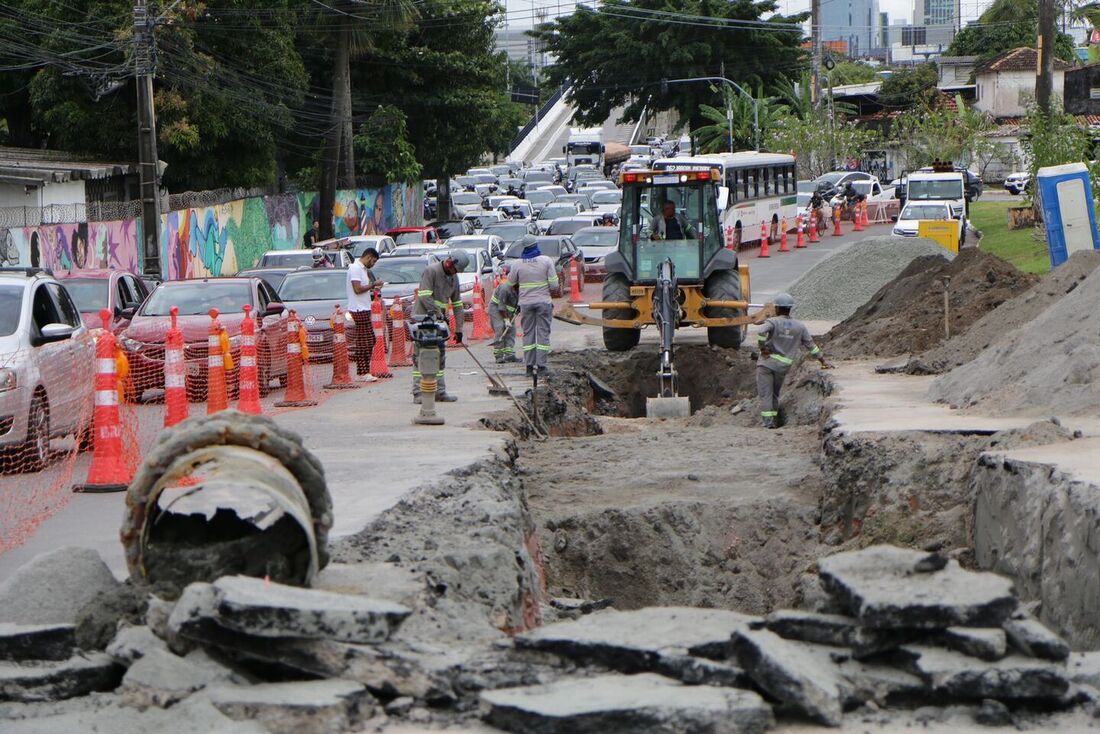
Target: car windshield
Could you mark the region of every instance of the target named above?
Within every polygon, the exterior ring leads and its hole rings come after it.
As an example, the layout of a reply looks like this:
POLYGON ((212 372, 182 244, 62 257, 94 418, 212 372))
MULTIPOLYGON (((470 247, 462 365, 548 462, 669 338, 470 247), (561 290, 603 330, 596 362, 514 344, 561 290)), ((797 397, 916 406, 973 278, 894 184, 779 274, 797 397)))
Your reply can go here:
POLYGON ((553 181, 553 177, 550 173, 544 172, 528 172, 525 176, 525 181, 529 184, 533 182, 544 182, 549 183, 553 181))
POLYGON ((395 234, 395 241, 398 245, 423 243, 423 234, 418 231, 414 232, 406 232, 395 234))
POLYGON ((496 225, 486 228, 485 232, 498 236, 507 241, 512 241, 528 233, 528 225, 524 223, 510 224, 496 225))
POLYGON ((442 235, 448 238, 459 235, 465 234, 466 230, 462 222, 447 222, 435 225, 442 235))
POLYGON ((815 185, 826 184, 836 184, 847 173, 843 172, 834 172, 825 174, 817 178, 814 182, 815 185))
POLYGON ((308 265, 312 263, 312 252, 300 250, 295 252, 279 253, 268 253, 263 255, 261 263, 262 267, 296 267, 302 265, 308 265))
POLYGON ((377 262, 372 269, 374 276, 388 284, 413 283, 418 283, 424 270, 429 262, 426 258, 418 257, 416 258, 390 258, 377 262))
POLYGON ((912 200, 936 200, 959 199, 963 198, 963 183, 961 177, 955 179, 933 180, 909 180, 907 188, 907 199, 912 200))
POLYGON ((526 196, 527 200, 536 205, 544 205, 553 201, 555 197, 553 193, 548 191, 537 190, 527 192, 526 196))
POLYGON ((616 204, 621 203, 622 195, 620 191, 615 191, 607 190, 593 193, 592 200, 594 204, 616 204))
POLYGON ((906 207, 903 213, 899 218, 905 220, 944 220, 949 218, 946 207, 939 205, 934 205, 924 204, 922 205, 911 205, 906 207))
POLYGON ((109 299, 109 279, 68 279, 63 282, 79 311, 83 313, 90 313, 97 312, 108 307, 109 299))
POLYGON ((140 313, 145 316, 169 316, 172 306, 178 307, 180 316, 205 315, 214 307, 222 314, 243 312, 243 306, 252 302, 251 286, 247 283, 238 281, 230 282, 219 282, 214 280, 179 282, 158 287, 148 299, 140 313))
POLYGON ((23 287, 19 285, 2 285, 0 289, 0 337, 9 336, 14 334, 19 324, 23 294, 23 287))
POLYGON ((576 206, 571 205, 549 205, 544 208, 539 215, 539 220, 550 220, 565 216, 575 215, 577 212, 576 206))
POLYGON ((617 228, 611 227, 598 227, 596 228, 586 228, 579 231, 573 236, 574 244, 580 247, 613 247, 617 246, 619 234, 617 228))
POLYGON ((479 205, 481 202, 481 198, 476 192, 456 192, 451 196, 452 203, 463 205, 479 205))
POLYGON ((327 272, 292 273, 288 275, 283 282, 279 290, 280 300, 285 302, 294 301, 343 299, 346 293, 347 272, 343 271, 327 272))

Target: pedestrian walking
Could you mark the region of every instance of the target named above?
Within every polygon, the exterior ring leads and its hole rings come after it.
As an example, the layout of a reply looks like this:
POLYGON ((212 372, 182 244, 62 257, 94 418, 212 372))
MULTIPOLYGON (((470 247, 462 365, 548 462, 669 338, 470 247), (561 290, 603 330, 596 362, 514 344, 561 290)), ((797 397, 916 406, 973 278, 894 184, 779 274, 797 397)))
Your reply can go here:
POLYGON ((308 249, 312 248, 316 242, 320 240, 320 227, 318 221, 314 221, 310 230, 305 233, 303 237, 303 248, 308 249))
MULTIPOLYGON (((513 323, 518 307, 518 297, 516 287, 504 280, 496 288, 491 298, 489 308, 489 315, 494 334, 493 351, 496 363, 519 362, 514 353, 515 334, 513 323)), ((510 266, 506 264, 501 266, 501 273, 506 279, 511 269, 510 266)))
POLYGON ((524 335, 523 351, 527 375, 534 375, 537 370, 540 375, 548 374, 547 359, 551 349, 550 342, 553 307, 551 298, 562 294, 554 263, 550 258, 542 255, 535 237, 527 234, 523 239, 522 260, 512 267, 506 282, 517 288, 524 335))
MULTIPOLYGON (((458 275, 469 266, 469 255, 461 250, 452 250, 440 261, 430 263, 423 271, 414 303, 413 320, 423 320, 427 315, 446 324, 448 304, 453 308, 455 326, 454 342, 461 344, 463 339, 464 313, 458 275)), ((457 398, 447 392, 445 378, 446 349, 442 349, 437 377, 436 402, 455 402, 457 398)), ((413 361, 413 402, 420 405, 420 346, 414 342, 413 361)))
POLYGON ((806 349, 810 355, 818 359, 824 368, 829 367, 820 348, 816 345, 805 325, 789 317, 795 301, 789 294, 779 293, 774 300, 777 315, 766 320, 761 328, 757 338, 760 352, 756 370, 756 381, 762 421, 765 428, 773 429, 781 427, 782 423, 779 408, 779 397, 782 384, 800 348, 806 349))
POLYGON ((375 335, 372 320, 372 299, 380 296, 379 292, 384 282, 375 278, 371 269, 379 258, 379 254, 375 248, 366 248, 360 257, 351 263, 347 272, 347 312, 351 314, 355 328, 354 339, 356 372, 362 382, 373 382, 377 380, 370 372, 370 360, 375 346, 375 335))

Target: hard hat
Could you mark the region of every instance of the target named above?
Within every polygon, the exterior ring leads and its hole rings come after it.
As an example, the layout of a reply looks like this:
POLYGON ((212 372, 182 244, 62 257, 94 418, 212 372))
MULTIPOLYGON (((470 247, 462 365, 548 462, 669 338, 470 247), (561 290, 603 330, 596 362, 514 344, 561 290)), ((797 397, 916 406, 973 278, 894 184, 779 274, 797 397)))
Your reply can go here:
POLYGON ((794 305, 794 299, 789 293, 779 293, 774 300, 774 305, 778 307, 792 308, 794 305))
POLYGON ((469 266, 469 256, 464 250, 452 250, 447 258, 452 260, 457 271, 462 272, 469 266))

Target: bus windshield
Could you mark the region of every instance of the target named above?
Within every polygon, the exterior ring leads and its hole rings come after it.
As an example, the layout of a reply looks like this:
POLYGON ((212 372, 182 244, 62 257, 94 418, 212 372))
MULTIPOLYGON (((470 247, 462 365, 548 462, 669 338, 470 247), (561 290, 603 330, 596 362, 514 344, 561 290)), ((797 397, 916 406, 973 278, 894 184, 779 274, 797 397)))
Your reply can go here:
MULTIPOLYGON (((654 176, 653 182, 624 187, 620 234, 620 252, 635 267, 638 280, 656 279, 658 264, 668 257, 672 259, 677 277, 684 279, 700 279, 704 264, 723 246, 716 204, 716 189, 712 182, 661 183, 662 176, 654 176)), ((676 176, 666 176, 675 180, 676 176)))

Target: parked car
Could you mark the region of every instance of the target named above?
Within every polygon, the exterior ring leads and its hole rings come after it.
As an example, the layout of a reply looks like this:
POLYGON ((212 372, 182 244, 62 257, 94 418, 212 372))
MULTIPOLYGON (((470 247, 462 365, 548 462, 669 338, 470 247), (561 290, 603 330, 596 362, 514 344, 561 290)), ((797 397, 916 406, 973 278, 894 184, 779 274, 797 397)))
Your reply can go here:
POLYGON ((525 237, 509 245, 504 254, 505 263, 512 263, 522 259, 522 252, 527 243, 532 240, 536 241, 542 254, 554 261, 557 274, 563 293, 568 292, 569 286, 568 278, 570 270, 570 262, 574 256, 578 256, 578 263, 582 284, 585 277, 583 255, 576 247, 569 236, 550 235, 525 237))
POLYGON ((440 244, 440 236, 432 226, 423 226, 421 227, 404 227, 392 229, 384 233, 389 237, 393 238, 397 245, 414 244, 420 243, 429 244, 440 244))
POLYGON ((1013 172, 1005 180, 1003 185, 1005 189, 1014 195, 1020 195, 1027 187, 1030 181, 1030 172, 1013 172))
POLYGON ((920 222, 929 220, 954 222, 957 229, 957 240, 961 248, 964 241, 964 222, 953 216, 951 205, 948 201, 923 200, 909 202, 902 210, 893 228, 892 234, 896 237, 918 237, 920 222))
POLYGON ((571 236, 574 244, 583 254, 585 267, 584 272, 585 280, 602 281, 606 275, 606 256, 617 250, 619 238, 619 227, 592 226, 580 229, 571 236))
POLYGON ((592 227, 601 225, 603 214, 595 212, 588 212, 590 213, 557 218, 550 223, 545 232, 546 234, 555 235, 571 235, 584 228, 592 227))
MULTIPOLYGON (((294 266, 294 268, 255 268, 238 271, 235 277, 257 277, 263 280, 275 291, 280 287, 287 274, 301 269, 294 266)), ((312 265, 309 265, 304 268, 312 269, 312 265)))
POLYGON ((76 305, 86 326, 91 329, 102 328, 100 311, 106 309, 112 314, 109 329, 116 334, 126 327, 135 312, 148 295, 144 282, 132 273, 122 270, 85 270, 81 271, 55 271, 55 277, 63 283, 76 305))
POLYGON ((88 448, 91 444, 95 366, 95 340, 64 286, 40 268, 0 268, 0 447, 18 469, 37 472, 47 464, 51 455, 51 439, 69 434, 75 435, 81 448, 88 448))
MULTIPOLYGON (((308 249, 280 250, 269 250, 262 255, 258 264, 257 268, 284 268, 311 267, 313 263, 312 248, 308 249)), ((325 255, 334 268, 346 268, 350 265, 351 259, 348 253, 335 245, 336 240, 330 240, 331 247, 325 250, 325 255)), ((317 246, 325 247, 321 242, 317 246)))
MULTIPOLYGON (((278 299, 288 311, 293 310, 306 329, 311 361, 328 361, 332 359, 334 346, 333 331, 331 320, 336 305, 346 306, 346 294, 347 272, 328 269, 308 269, 287 274, 278 292, 278 299)), ((350 337, 347 341, 349 354, 353 354, 355 341, 350 337)))
POLYGON ((871 174, 860 171, 833 171, 820 176, 813 181, 816 189, 827 202, 844 189, 847 182, 867 181, 874 178, 871 174))
POLYGON ((474 227, 463 219, 456 220, 434 221, 427 225, 435 229, 441 241, 445 241, 452 237, 474 233, 474 227))
POLYGON ((131 379, 131 398, 139 401, 145 391, 164 388, 164 365, 165 339, 170 323, 170 308, 179 308, 178 322, 184 338, 185 382, 188 397, 192 400, 205 400, 207 389, 207 343, 211 322, 209 311, 215 307, 219 312, 219 321, 228 334, 234 369, 227 371, 227 384, 231 394, 236 394, 239 378, 240 334, 244 316, 243 305, 250 305, 256 324, 256 344, 260 394, 268 394, 272 379, 278 379, 285 384, 287 369, 286 353, 288 313, 272 288, 260 278, 231 277, 169 281, 159 285, 136 313, 129 326, 120 334, 119 341, 129 360, 131 379))

